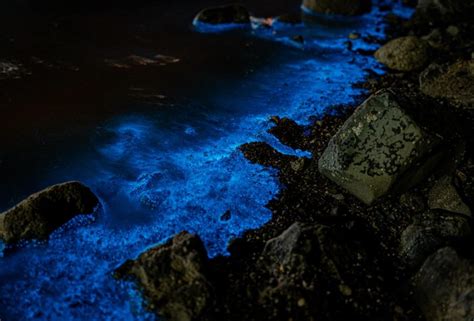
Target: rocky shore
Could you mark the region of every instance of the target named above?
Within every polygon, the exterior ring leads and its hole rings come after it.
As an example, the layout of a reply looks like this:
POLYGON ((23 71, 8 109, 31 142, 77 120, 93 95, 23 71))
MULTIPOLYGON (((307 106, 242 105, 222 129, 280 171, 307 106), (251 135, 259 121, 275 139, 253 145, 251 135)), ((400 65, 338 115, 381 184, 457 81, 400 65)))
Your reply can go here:
MULTIPOLYGON (((474 27, 472 22, 473 2, 459 0, 404 2, 417 7, 414 17, 407 21, 390 13, 390 3, 385 4, 390 31, 386 40, 377 51, 359 53, 373 55, 387 69, 383 77, 374 73, 359 85, 367 91, 356 105, 332 106, 323 117, 314 116, 311 125, 303 126, 288 118, 272 117, 273 127, 268 131, 284 145, 311 153, 311 158, 284 155, 265 142, 248 143, 239 148, 250 162, 277 169, 280 182, 286 187, 267 205, 273 214, 272 219, 259 229, 249 231, 229 244, 230 255, 210 259, 199 236, 183 231, 163 244, 148 249, 135 259, 125 262, 113 272, 117 279, 135 282, 142 293, 147 307, 157 315, 171 321, 212 320, 385 320, 474 321, 474 263, 472 210, 474 205, 474 158, 473 151, 474 105, 474 27)), ((79 214, 94 214, 100 202, 90 189, 77 181, 52 186, 31 196, 13 208, 0 214, 0 238, 6 245, 33 239, 47 239, 52 232, 79 214)), ((271 24, 272 19, 255 20, 240 4, 205 9, 196 16, 194 26, 251 27, 252 23, 271 24)), ((303 0, 303 12, 318 15, 359 15, 370 11, 372 4, 367 0, 303 0)), ((126 69, 131 66, 176 63, 176 58, 159 55, 151 59, 133 55, 122 61, 108 60, 109 66, 126 69)), ((14 78, 23 72, 22 66, 3 61, 0 65, 0 78, 14 78)), ((300 20, 281 16, 280 21, 300 22, 300 20)), ((225 212, 220 220, 229 220, 231 213, 225 212)))
MULTIPOLYGON (((259 229, 249 231, 229 244, 230 256, 208 259, 199 237, 183 232, 165 244, 146 251, 137 260, 128 262, 116 271, 117 277, 136 280, 152 310, 169 320, 457 320, 467 321, 474 319, 474 257, 472 231, 473 182, 474 164, 472 150, 474 87, 474 45, 472 17, 466 12, 472 12, 472 3, 455 0, 437 1, 419 1, 416 5, 416 14, 407 22, 387 11, 387 20, 391 25, 389 39, 373 54, 386 68, 386 75, 369 77, 362 85, 368 92, 358 106, 334 106, 331 111, 304 128, 290 119, 274 117, 271 133, 287 146, 311 152, 312 158, 300 158, 282 154, 267 144, 256 142, 241 146, 242 153, 252 162, 278 169, 280 181, 287 187, 267 206, 274 212, 271 221, 259 229)), ((319 14, 362 14, 371 7, 366 1, 304 1, 303 8, 319 14)), ((225 8, 225 17, 221 18, 214 7, 208 16, 205 10, 199 15, 227 22, 242 22, 243 8, 225 8)))

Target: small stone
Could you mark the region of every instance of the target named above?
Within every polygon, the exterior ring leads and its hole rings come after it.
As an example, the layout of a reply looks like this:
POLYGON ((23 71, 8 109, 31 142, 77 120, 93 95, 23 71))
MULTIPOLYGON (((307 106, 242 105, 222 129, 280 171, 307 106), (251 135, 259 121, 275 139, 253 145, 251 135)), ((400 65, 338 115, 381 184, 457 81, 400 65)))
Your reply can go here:
POLYGON ((339 285, 339 289, 341 293, 345 296, 351 296, 352 294, 352 289, 348 286, 344 284, 340 284, 342 285, 339 285))
POLYGON ((407 36, 392 40, 376 51, 375 56, 377 60, 391 69, 398 71, 402 71, 406 72, 411 71, 418 70, 424 67, 428 61, 429 52, 427 43, 423 40, 414 36, 407 36))
POLYGON ((297 303, 298 306, 301 307, 305 306, 306 302, 304 298, 300 298, 297 303))
POLYGON ((440 209, 448 211, 454 213, 470 216, 472 215, 470 208, 464 203, 457 191, 455 187, 453 186, 451 177, 445 176, 437 181, 430 191, 428 197, 428 204, 431 209, 440 209))
POLYGON ((305 166, 305 162, 304 158, 300 158, 300 159, 293 161, 290 164, 293 171, 297 172, 301 171, 304 167, 305 166))
POLYGON ((350 33, 349 35, 349 39, 354 40, 359 39, 361 35, 358 33, 350 33))
POLYGON ((460 32, 458 27, 456 26, 450 25, 452 26, 449 26, 446 30, 447 33, 454 37, 458 35, 459 33, 460 32))
POLYGON ((292 39, 293 41, 298 43, 300 44, 304 44, 305 41, 303 36, 299 35, 296 35, 292 37, 292 39))

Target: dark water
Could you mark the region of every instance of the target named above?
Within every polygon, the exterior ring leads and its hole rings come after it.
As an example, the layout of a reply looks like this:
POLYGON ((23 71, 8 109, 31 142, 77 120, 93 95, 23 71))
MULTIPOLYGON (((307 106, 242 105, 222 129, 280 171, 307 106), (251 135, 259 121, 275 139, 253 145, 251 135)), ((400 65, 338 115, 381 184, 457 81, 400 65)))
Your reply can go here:
MULTIPOLYGON (((283 153, 310 156, 281 145, 266 132, 271 115, 288 116, 304 124, 310 115, 321 114, 329 105, 349 102, 360 92, 350 85, 363 79, 367 69, 378 70, 373 58, 354 54, 346 48, 347 35, 352 32, 381 37, 384 31, 376 29, 382 17, 378 9, 363 17, 347 19, 315 17, 301 26, 275 25, 274 31, 265 29, 199 33, 190 26, 193 14, 206 3, 170 2, 131 9, 103 10, 72 15, 57 14, 48 18, 53 24, 46 26, 38 21, 38 35, 14 33, 14 44, 0 51, 7 58, 23 57, 25 68, 31 71, 31 76, 2 86, 0 112, 5 122, 0 130, 3 147, 0 153, 0 208, 7 208, 29 193, 47 185, 70 179, 84 180, 100 197, 103 205, 96 221, 81 216, 56 232, 48 243, 28 244, 0 259, 0 320, 152 320, 153 316, 143 310, 140 297, 131 285, 113 280, 111 273, 117 265, 182 230, 198 233, 203 239, 211 256, 225 254, 227 241, 248 229, 260 226, 270 219, 271 212, 264 206, 281 190, 274 171, 249 164, 236 149, 240 144, 253 141, 266 141, 283 153), (105 61, 118 60, 131 54, 151 57, 158 54, 175 57, 174 61, 163 65, 119 69, 108 66, 105 61), (301 34, 305 39, 304 47, 290 39, 301 34), (227 210, 232 214, 228 222, 219 219, 227 210), (27 49, 32 42, 36 45, 34 49, 27 49)), ((266 15, 299 10, 298 4, 279 3, 272 6, 262 1, 248 4, 257 14, 266 15)), ((357 39, 353 48, 370 49, 374 46, 357 39)), ((33 14, 28 24, 47 18, 33 14)), ((404 15, 409 11, 397 8, 404 15)), ((13 21, 11 26, 23 24, 13 21)))

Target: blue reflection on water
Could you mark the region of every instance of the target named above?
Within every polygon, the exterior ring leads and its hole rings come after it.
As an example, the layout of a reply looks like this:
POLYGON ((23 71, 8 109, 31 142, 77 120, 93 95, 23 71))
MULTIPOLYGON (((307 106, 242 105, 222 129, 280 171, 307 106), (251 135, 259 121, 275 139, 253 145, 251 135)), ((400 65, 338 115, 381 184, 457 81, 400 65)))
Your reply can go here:
MULTIPOLYGON (((101 197, 103 205, 96 222, 90 223, 88 218, 79 217, 54 233, 49 243, 32 243, 13 253, 1 258, 0 285, 0 318, 7 320, 154 320, 154 316, 143 309, 141 299, 132 285, 114 280, 111 275, 114 268, 125 260, 136 256, 147 247, 160 242, 183 229, 198 233, 203 239, 211 256, 225 254, 227 242, 247 229, 258 227, 270 219, 271 213, 265 206, 280 190, 275 171, 249 164, 236 149, 239 145, 252 141, 266 141, 281 152, 301 156, 309 156, 306 152, 290 150, 265 131, 270 127, 269 116, 289 117, 301 123, 307 122, 308 115, 321 114, 328 105, 350 102, 361 91, 350 86, 364 78, 366 68, 378 68, 373 58, 356 55, 346 49, 347 35, 352 32, 379 37, 382 31, 375 31, 375 22, 380 20, 380 14, 376 9, 373 14, 343 22, 336 18, 272 31, 254 30, 254 36, 265 41, 278 41, 283 45, 268 64, 241 81, 222 82, 205 101, 177 101, 161 111, 131 114, 110 120, 94 134, 95 153, 77 161, 71 176, 82 179, 101 197), (297 33, 305 37, 304 50, 294 49, 290 40, 297 33), (221 216, 230 209, 231 220, 220 220, 221 216)), ((374 45, 358 40, 353 43, 358 48, 372 49, 374 45)))

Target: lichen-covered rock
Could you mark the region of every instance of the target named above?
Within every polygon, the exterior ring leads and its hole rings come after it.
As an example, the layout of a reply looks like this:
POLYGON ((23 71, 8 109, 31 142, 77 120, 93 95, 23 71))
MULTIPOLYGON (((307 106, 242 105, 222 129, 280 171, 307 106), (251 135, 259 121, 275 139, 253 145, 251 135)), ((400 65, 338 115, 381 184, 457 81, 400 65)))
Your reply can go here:
POLYGON ((304 9, 317 13, 346 15, 350 16, 363 14, 368 12, 371 10, 372 0, 304 0, 302 5, 304 9))
POLYGON ((414 223, 407 227, 403 232, 401 237, 400 254, 408 268, 414 268, 418 267, 423 263, 426 258, 442 247, 455 244, 467 240, 471 235, 470 221, 467 218, 439 211, 428 211, 416 219, 414 223))
POLYGON ((136 280, 148 301, 150 309, 154 310, 158 315, 163 316, 166 320, 177 321, 186 321, 197 320, 212 300, 212 288, 206 277, 208 258, 204 245, 199 237, 183 231, 166 243, 147 250, 134 261, 127 261, 116 271, 116 275, 121 278, 127 278, 131 277, 136 280))
POLYGON ((428 204, 431 209, 440 209, 454 213, 470 216, 472 214, 470 209, 463 201, 461 197, 452 182, 452 177, 446 176, 438 180, 435 184, 431 189, 428 195, 428 204))
POLYGON ((467 260, 460 258, 452 248, 443 248, 438 251, 427 259, 415 277, 415 296, 420 307, 426 317, 427 321, 470 321, 474 319, 474 264, 467 260))
POLYGON ((425 41, 414 36, 407 36, 392 40, 377 50, 375 56, 377 60, 391 69, 405 72, 422 69, 427 64, 429 53, 429 46, 425 41))
POLYGON ((207 8, 198 13, 194 19, 193 25, 198 26, 201 24, 213 25, 230 24, 250 25, 250 15, 247 9, 240 5, 235 4, 233 5, 229 5, 207 8))
POLYGON ((378 198, 386 194, 392 189, 402 190, 419 182, 435 166, 437 159, 433 150, 440 140, 424 130, 408 115, 395 96, 390 90, 383 90, 373 95, 360 106, 331 140, 319 161, 319 169, 321 173, 342 187, 346 189, 365 203, 370 204, 378 198))
POLYGON ((14 243, 22 240, 39 239, 45 239, 56 229, 74 217, 79 214, 92 214, 99 203, 98 198, 94 195, 90 189, 78 182, 68 182, 52 186, 32 195, 14 207, 0 214, 0 239, 7 243, 14 243))
POLYGON ((432 64, 424 71, 420 74, 420 88, 423 93, 434 98, 442 98, 447 100, 454 106, 472 110, 474 109, 474 60, 464 61, 460 60, 451 65, 440 66, 436 64, 432 64))

